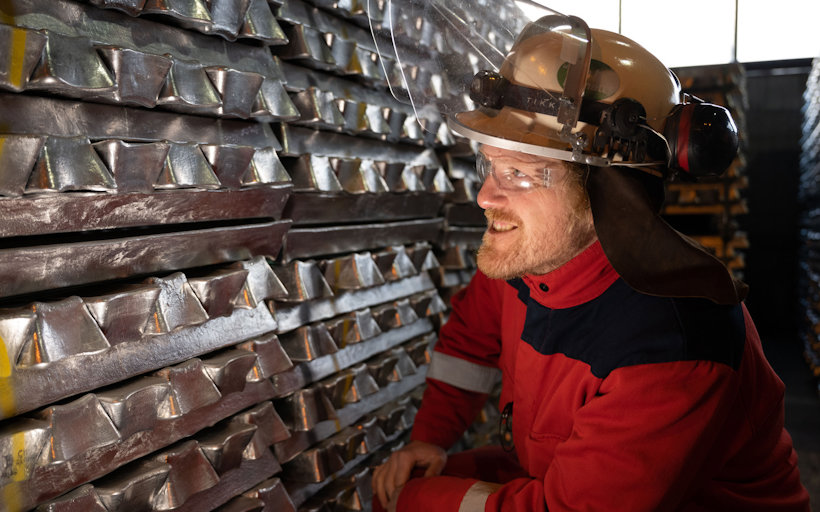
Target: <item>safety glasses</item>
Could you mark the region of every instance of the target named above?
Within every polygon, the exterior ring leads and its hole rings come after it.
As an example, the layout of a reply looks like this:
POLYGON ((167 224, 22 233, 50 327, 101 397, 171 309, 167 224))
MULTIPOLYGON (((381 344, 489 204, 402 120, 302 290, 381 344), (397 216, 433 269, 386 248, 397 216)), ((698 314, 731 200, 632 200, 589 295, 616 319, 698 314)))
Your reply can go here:
POLYGON ((556 178, 563 170, 558 168, 561 164, 554 163, 546 164, 542 162, 517 162, 514 166, 507 163, 494 163, 480 151, 476 158, 476 169, 482 185, 490 175, 494 176, 499 188, 508 191, 528 191, 540 188, 549 188, 555 185, 556 178))

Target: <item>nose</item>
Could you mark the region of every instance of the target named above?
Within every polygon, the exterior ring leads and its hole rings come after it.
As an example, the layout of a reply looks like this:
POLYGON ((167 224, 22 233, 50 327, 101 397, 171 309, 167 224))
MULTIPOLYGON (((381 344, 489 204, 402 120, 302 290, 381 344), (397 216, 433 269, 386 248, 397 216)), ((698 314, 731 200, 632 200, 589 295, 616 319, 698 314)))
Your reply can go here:
POLYGON ((497 208, 505 205, 508 199, 507 195, 504 192, 499 186, 494 173, 485 179, 477 195, 477 203, 482 209, 497 208))

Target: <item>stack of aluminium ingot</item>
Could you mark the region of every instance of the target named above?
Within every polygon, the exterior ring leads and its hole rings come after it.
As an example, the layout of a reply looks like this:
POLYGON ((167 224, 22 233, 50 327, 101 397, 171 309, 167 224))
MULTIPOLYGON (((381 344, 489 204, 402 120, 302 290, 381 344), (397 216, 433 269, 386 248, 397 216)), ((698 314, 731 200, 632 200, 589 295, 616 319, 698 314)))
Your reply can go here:
POLYGON ((820 59, 814 59, 804 93, 804 101, 801 145, 799 198, 801 206, 799 270, 799 301, 804 317, 801 326, 801 335, 804 341, 804 354, 811 369, 816 377, 820 377, 820 210, 817 206, 820 195, 820 59))
POLYGON ((723 106, 731 113, 740 134, 740 146, 736 157, 722 177, 711 179, 704 178, 696 183, 680 180, 666 184, 666 201, 662 213, 671 225, 703 245, 727 266, 737 278, 742 278, 745 265, 744 253, 749 246, 746 233, 739 229, 737 218, 749 211, 742 191, 748 187, 748 179, 745 173, 746 159, 744 135, 748 105, 744 71, 741 65, 734 64, 674 69, 680 80, 684 92, 707 102, 723 106))
POLYGON ((455 141, 441 121, 434 131, 422 131, 411 109, 386 92, 396 66, 379 59, 369 33, 367 7, 376 20, 384 4, 249 0, 22 0, 0 4, 0 235, 0 511, 269 510, 361 510, 369 507, 369 467, 407 439, 439 322, 448 309, 440 291, 441 259, 454 246, 475 247, 475 230, 455 219, 469 197, 445 148, 455 141))

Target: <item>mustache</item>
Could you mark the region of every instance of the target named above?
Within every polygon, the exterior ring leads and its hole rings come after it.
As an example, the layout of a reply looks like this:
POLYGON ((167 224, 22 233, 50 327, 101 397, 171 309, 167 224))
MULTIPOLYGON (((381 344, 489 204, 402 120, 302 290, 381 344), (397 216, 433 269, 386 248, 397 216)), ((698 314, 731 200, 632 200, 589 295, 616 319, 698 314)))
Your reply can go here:
POLYGON ((518 216, 513 213, 504 210, 494 209, 486 209, 484 212, 485 217, 489 225, 493 221, 505 222, 514 224, 518 225, 522 224, 522 220, 518 216))

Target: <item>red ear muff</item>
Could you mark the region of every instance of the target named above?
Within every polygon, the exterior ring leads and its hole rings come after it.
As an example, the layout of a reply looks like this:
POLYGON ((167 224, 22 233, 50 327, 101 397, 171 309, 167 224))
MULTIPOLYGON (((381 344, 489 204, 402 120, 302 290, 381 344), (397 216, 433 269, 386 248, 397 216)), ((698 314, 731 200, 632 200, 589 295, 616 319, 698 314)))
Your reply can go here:
POLYGON ((695 179, 706 176, 719 176, 725 171, 737 155, 738 143, 738 135, 736 126, 728 110, 718 105, 706 103, 685 103, 676 106, 669 115, 664 128, 664 136, 667 140, 671 154, 669 167, 695 179))

